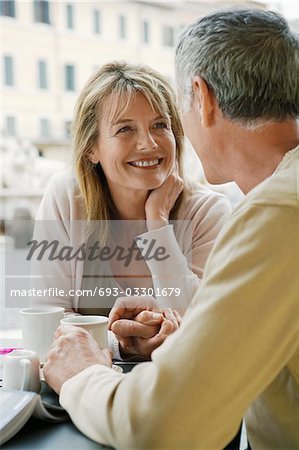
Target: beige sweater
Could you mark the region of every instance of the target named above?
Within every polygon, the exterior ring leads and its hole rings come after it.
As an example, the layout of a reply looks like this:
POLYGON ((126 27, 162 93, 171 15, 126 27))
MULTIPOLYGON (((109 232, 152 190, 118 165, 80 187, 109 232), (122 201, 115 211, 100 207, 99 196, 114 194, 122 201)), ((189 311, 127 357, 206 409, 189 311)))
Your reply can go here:
POLYGON ((118 448, 135 449, 221 449, 233 437, 247 409, 246 422, 250 442, 254 450, 299 449, 299 359, 298 336, 299 297, 299 147, 287 154, 275 173, 249 193, 234 212, 219 236, 208 260, 202 284, 193 301, 193 306, 185 316, 181 328, 172 335, 152 354, 152 362, 140 364, 129 374, 120 374, 100 365, 89 367, 63 384, 59 400, 79 429, 92 439, 118 448))

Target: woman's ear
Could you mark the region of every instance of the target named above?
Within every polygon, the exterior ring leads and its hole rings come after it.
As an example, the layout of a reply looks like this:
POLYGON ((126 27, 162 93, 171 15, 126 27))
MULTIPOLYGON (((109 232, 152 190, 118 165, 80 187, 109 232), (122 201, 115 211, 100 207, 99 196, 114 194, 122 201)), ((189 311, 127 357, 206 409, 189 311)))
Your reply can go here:
POLYGON ((93 146, 93 147, 90 154, 88 156, 89 161, 93 164, 97 164, 99 161, 98 154, 97 156, 98 150, 99 149, 95 146, 93 146))
POLYGON ((201 117, 202 126, 207 127, 211 126, 214 122, 215 104, 215 98, 214 94, 207 84, 204 79, 199 76, 195 76, 192 81, 193 95, 193 101, 195 101, 201 117))
POLYGON ((91 163, 96 165, 98 162, 98 161, 94 156, 90 155, 88 158, 91 163))

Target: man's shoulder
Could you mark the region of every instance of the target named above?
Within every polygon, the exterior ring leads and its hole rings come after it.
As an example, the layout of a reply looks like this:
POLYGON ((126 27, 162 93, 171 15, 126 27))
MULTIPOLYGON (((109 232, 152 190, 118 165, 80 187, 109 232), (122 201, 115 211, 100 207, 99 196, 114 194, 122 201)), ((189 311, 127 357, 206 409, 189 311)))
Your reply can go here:
POLYGON ((247 201, 257 205, 270 206, 287 206, 299 209, 299 149, 294 154, 290 156, 286 162, 282 161, 278 168, 272 175, 250 192, 247 197, 247 201))
POLYGON ((245 196, 235 209, 226 223, 219 238, 214 247, 210 256, 211 264, 217 267, 222 265, 224 261, 228 261, 226 255, 230 255, 229 261, 238 261, 238 271, 243 267, 245 271, 256 270, 259 265, 263 271, 269 266, 274 274, 276 266, 291 265, 292 270, 288 271, 291 275, 293 269, 298 272, 299 233, 298 222, 299 224, 298 168, 295 164, 291 164, 278 170, 270 177, 245 196))
POLYGON ((273 214, 278 216, 282 214, 286 215, 286 208, 291 209, 293 214, 299 215, 299 159, 292 159, 291 163, 277 170, 269 177, 249 192, 234 210, 232 215, 232 219, 240 216, 241 215, 247 215, 249 210, 260 209, 271 210, 273 214))
POLYGON ((299 171, 298 160, 293 160, 291 163, 279 168, 273 174, 245 196, 243 200, 233 212, 229 220, 226 225, 226 237, 230 236, 231 241, 236 242, 242 242, 242 246, 256 247, 263 246, 267 249, 267 254, 276 253, 276 257, 279 252, 277 248, 275 249, 274 242, 278 243, 280 246, 282 242, 289 248, 289 255, 297 255, 299 250, 299 231, 298 227, 299 219, 299 171))

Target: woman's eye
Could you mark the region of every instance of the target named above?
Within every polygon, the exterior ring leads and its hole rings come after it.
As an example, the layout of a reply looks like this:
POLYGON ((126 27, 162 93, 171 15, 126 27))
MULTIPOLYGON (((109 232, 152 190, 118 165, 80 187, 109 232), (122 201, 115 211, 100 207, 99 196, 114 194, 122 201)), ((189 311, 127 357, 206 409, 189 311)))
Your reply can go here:
POLYGON ((124 133, 131 130, 131 127, 127 126, 125 126, 121 128, 116 132, 119 133, 124 133))
POLYGON ((168 129, 168 126, 167 122, 158 122, 155 124, 155 128, 162 129, 168 129))

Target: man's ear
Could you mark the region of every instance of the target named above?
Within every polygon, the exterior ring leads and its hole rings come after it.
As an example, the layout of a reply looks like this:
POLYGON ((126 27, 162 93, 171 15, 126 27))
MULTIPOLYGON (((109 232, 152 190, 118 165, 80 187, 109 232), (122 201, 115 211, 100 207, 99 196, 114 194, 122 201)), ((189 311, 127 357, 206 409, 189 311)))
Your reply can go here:
POLYGON ((202 126, 207 127, 211 126, 214 122, 215 104, 215 99, 214 95, 212 91, 208 86, 206 82, 199 76, 195 76, 192 81, 193 95, 197 105, 199 109, 200 114, 202 123, 202 126))

